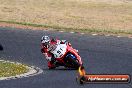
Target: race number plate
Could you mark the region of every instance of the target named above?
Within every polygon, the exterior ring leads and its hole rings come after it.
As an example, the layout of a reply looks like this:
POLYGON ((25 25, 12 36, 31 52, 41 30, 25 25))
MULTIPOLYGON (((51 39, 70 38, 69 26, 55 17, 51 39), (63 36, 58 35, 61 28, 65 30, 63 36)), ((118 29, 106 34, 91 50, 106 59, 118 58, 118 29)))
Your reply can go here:
POLYGON ((56 49, 53 51, 51 52, 53 53, 55 58, 61 58, 66 52, 66 48, 68 47, 64 44, 61 44, 57 45, 56 49))

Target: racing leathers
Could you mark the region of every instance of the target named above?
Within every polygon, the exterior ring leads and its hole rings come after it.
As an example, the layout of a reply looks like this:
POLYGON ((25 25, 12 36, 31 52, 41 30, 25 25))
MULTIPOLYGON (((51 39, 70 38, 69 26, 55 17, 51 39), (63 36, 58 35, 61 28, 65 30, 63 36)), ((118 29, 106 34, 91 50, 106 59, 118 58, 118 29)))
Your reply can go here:
MULTIPOLYGON (((41 44, 41 45, 41 51, 44 55, 45 56, 47 61, 48 61, 48 65, 49 69, 52 69, 56 67, 57 65, 56 58, 55 60, 54 55, 50 52, 49 48, 48 48, 42 45, 44 44, 41 44)), ((67 45, 71 46, 71 44, 65 40, 51 39, 50 42, 50 46, 56 44, 69 44, 67 45)))

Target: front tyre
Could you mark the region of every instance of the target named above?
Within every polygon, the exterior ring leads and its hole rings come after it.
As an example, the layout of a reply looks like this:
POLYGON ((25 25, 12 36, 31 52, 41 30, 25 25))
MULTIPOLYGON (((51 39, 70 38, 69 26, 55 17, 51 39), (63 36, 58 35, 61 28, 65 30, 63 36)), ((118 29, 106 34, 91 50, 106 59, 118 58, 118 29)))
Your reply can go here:
POLYGON ((65 62, 65 67, 77 69, 80 67, 80 64, 78 60, 75 55, 72 54, 72 53, 68 53, 70 54, 67 54, 64 60, 65 62))
POLYGON ((68 59, 71 64, 71 67, 76 69, 77 70, 80 66, 80 65, 78 61, 70 57, 68 59))

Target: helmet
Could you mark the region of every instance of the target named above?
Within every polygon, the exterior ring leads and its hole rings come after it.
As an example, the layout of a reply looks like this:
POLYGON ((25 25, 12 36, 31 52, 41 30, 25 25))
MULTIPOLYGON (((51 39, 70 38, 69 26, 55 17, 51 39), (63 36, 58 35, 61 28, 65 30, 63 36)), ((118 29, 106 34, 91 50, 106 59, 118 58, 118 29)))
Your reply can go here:
POLYGON ((49 36, 42 36, 41 41, 42 45, 48 48, 50 44, 50 40, 49 36))

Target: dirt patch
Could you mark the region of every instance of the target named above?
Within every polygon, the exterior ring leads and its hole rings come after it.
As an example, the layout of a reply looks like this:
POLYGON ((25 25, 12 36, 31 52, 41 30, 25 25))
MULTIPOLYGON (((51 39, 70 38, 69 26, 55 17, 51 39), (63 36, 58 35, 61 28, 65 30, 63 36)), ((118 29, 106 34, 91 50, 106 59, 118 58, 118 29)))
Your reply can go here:
POLYGON ((127 32, 132 33, 132 1, 128 0, 36 0, 18 0, 0 0, 0 20, 5 21, 11 21, 20 22, 31 23, 41 25, 47 25, 54 28, 55 27, 69 28, 78 29, 89 30, 87 29, 93 30, 91 29, 102 30, 111 30, 119 30, 127 32))

